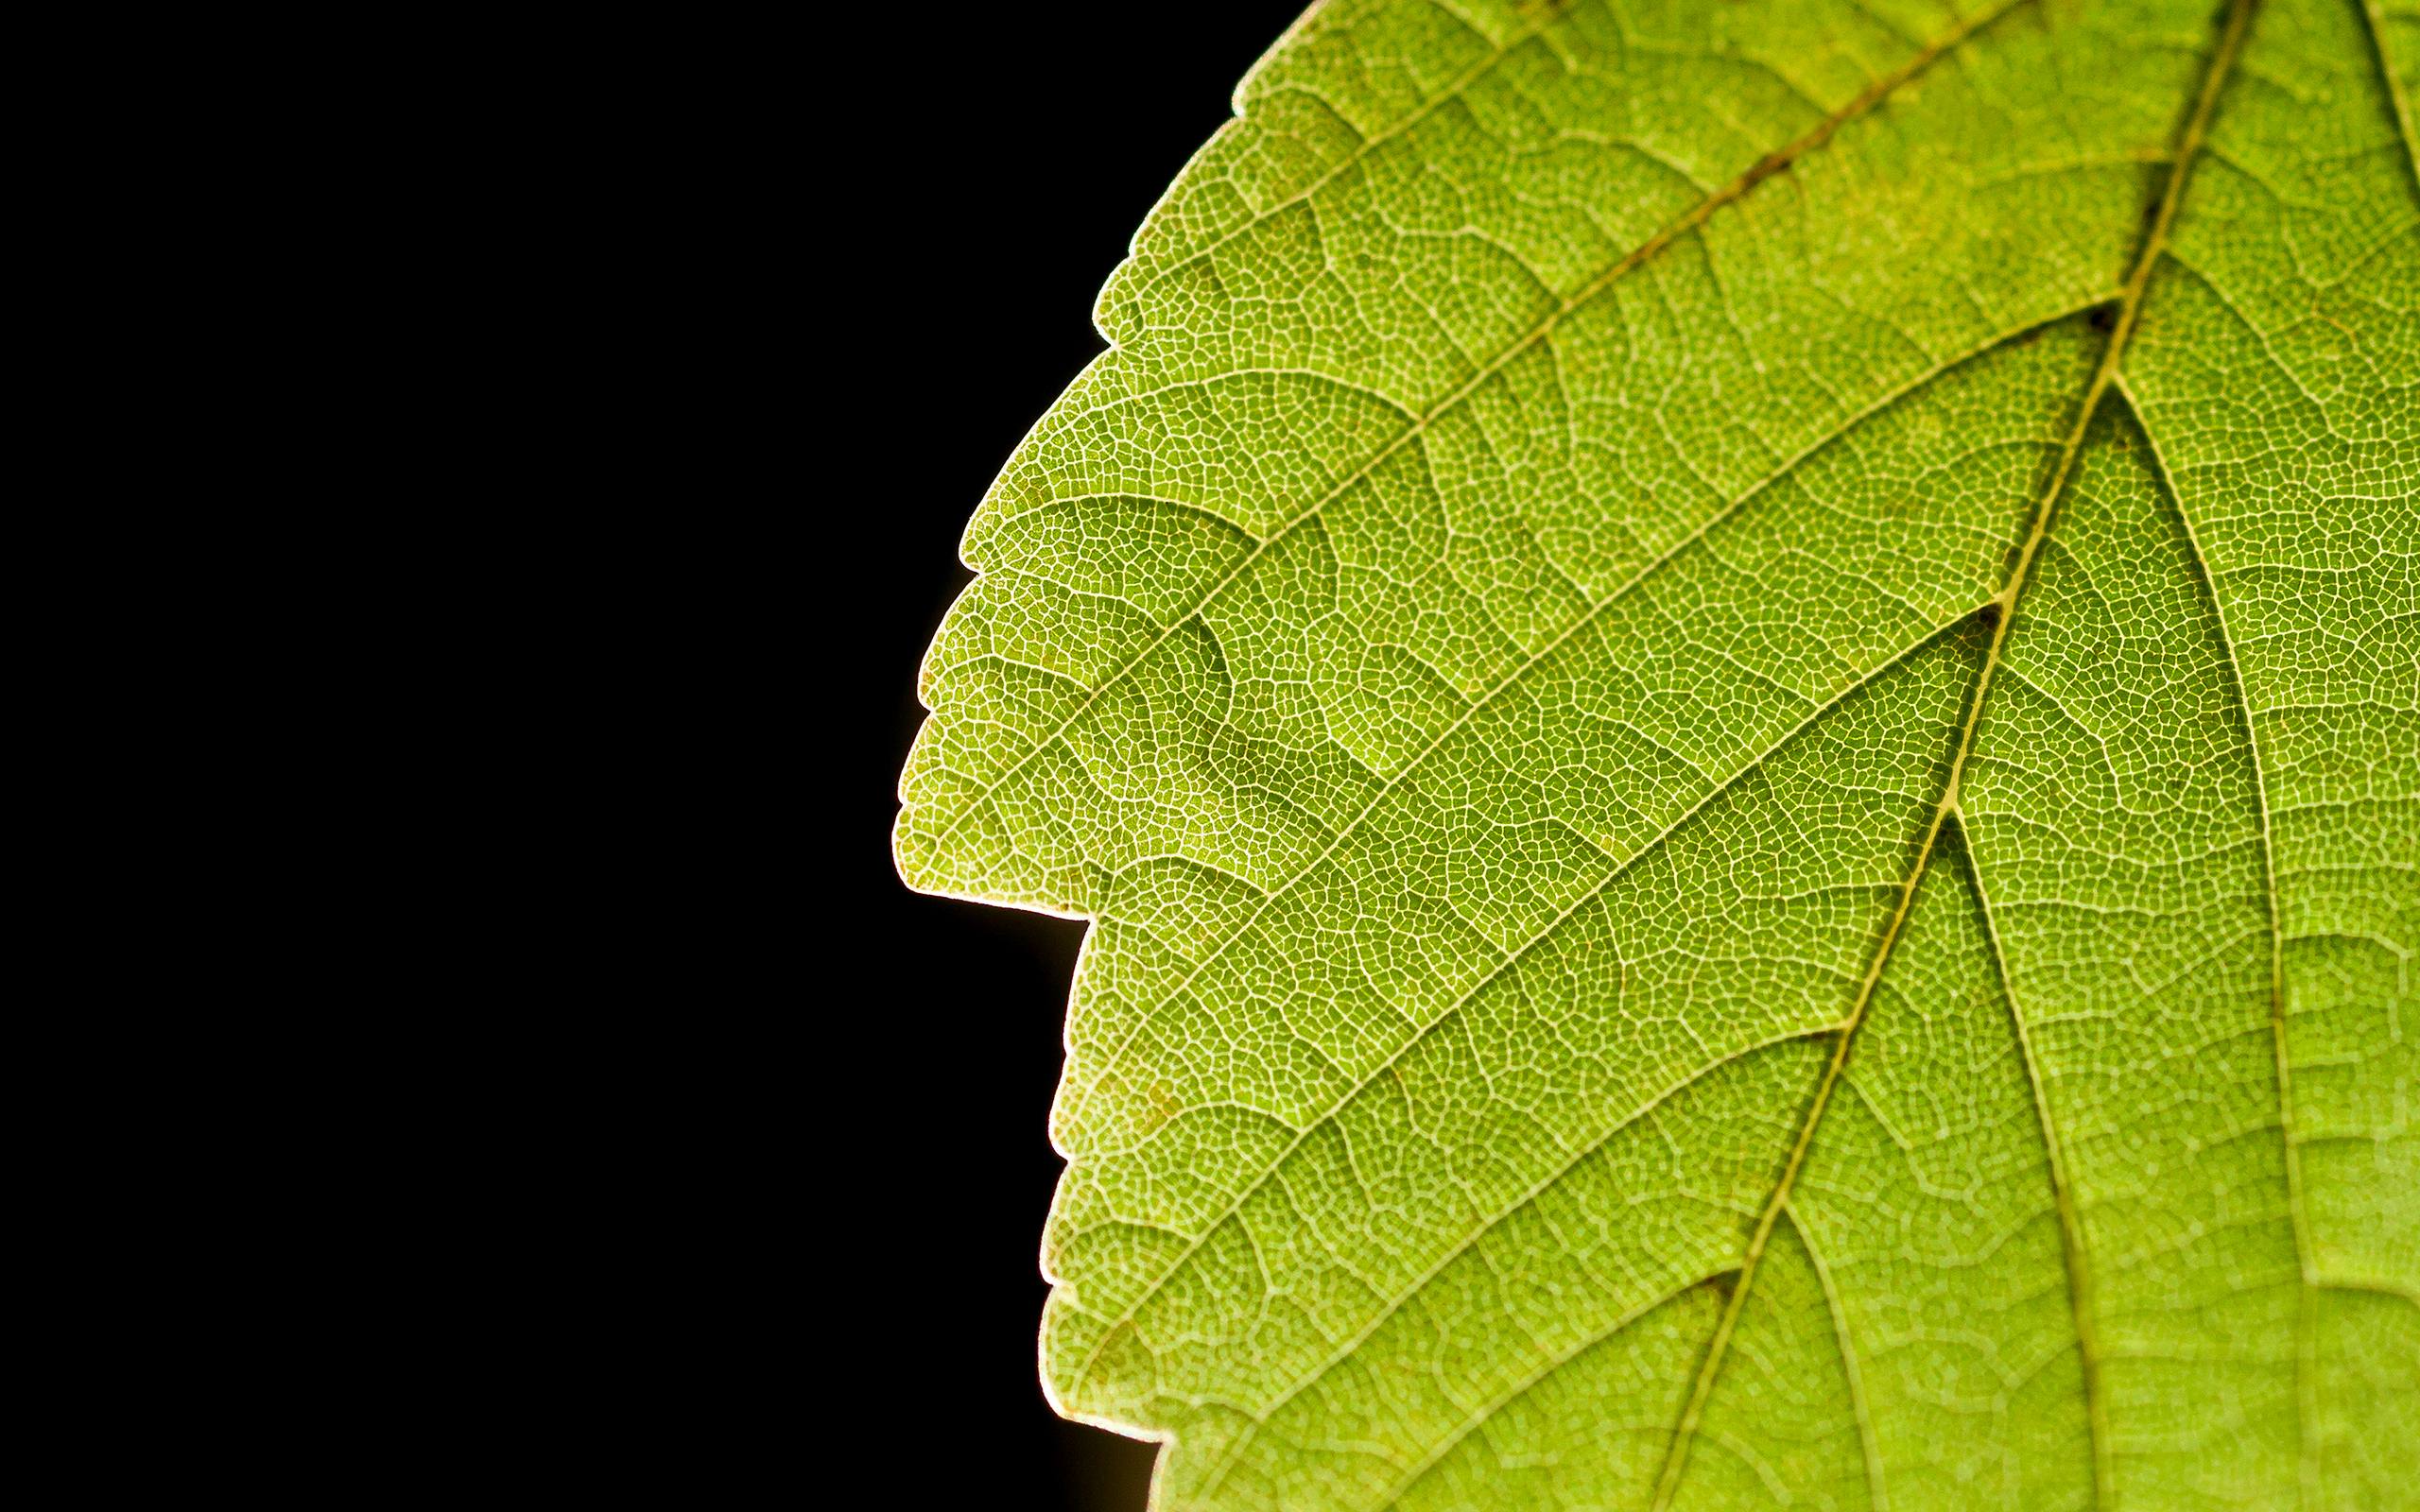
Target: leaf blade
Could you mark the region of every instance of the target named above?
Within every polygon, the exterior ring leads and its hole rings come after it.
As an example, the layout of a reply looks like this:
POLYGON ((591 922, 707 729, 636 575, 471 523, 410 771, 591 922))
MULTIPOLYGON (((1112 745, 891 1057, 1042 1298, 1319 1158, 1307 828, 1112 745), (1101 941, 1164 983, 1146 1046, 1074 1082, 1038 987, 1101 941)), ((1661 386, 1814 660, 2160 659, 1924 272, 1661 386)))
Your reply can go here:
MULTIPOLYGON (((2323 571, 2384 631, 2408 623, 2413 482, 2411 158, 2381 12, 2280 2, 2250 35, 2246 82, 2219 90, 2233 45, 2196 7, 2031 5, 1888 28, 1817 6, 1763 8, 1746 25, 1803 43, 1808 83, 1693 14, 1617 26, 1593 7, 1456 15, 1469 34, 1386 87, 1354 40, 1439 22, 1422 6, 1340 6, 1306 21, 1241 91, 1246 113, 1196 160, 1101 297, 1102 328, 1119 341, 1038 428, 968 532, 978 581, 936 643, 898 848, 911 884, 1092 916, 1053 1136, 1071 1159, 1046 1241, 1046 1379, 1063 1411, 1166 1435, 1164 1504, 1326 1506, 1561 1492, 1519 1452, 1476 1471, 1472 1435, 1561 1454, 1606 1360, 1707 1345, 1639 1504, 1797 1495, 1946 1504, 2021 1484, 2036 1503, 2189 1504, 2235 1485, 2304 1504, 2395 1504, 2385 1425, 2420 1396, 2375 1349, 2406 1334, 2415 1212, 2403 963, 2413 937, 2414 731, 2408 636, 2347 652, 2292 575, 2323 571), (1582 1244, 1589 1209, 1687 1190, 1686 1171, 1607 1176, 1600 1152, 1666 1130, 1668 1107, 1739 1121, 1771 1091, 1701 1098, 1889 998, 1894 939, 1934 906, 1914 833, 1946 836, 1978 919, 1958 951, 1996 970, 2001 1046, 2038 1133, 2027 1238, 1997 1243, 2067 1300, 2069 1366, 2021 1330, 2027 1428, 1948 1435, 1907 1381, 1861 1369, 1857 1340, 1919 1301, 1864 1291, 1889 1266, 1793 1176, 1847 1159, 1808 1118, 1779 1182, 1748 1176, 1791 1139, 1702 1157, 1726 1196, 1645 1247, 1582 1244), (2124 1125, 2144 1073, 2114 1079, 2094 1019, 2149 1035, 2197 1003, 2259 1008, 2266 1080, 2213 1041, 2220 1123, 2124 1125), (1777 82, 1762 150, 1725 122, 1690 148, 1731 174, 1674 215, 1672 124, 1642 93, 1691 67, 1777 82), (1841 1422, 1742 1480, 1786 1385, 1725 1383, 1734 1332, 1750 1358, 1805 1358, 1828 1337, 1841 1422), (1635 173, 1606 203, 1662 217, 1626 245, 1520 202, 1576 127, 1635 173), (2134 899, 2106 893, 2123 844, 2170 848, 2222 811, 2256 824, 2134 899), (1538 1256, 1565 1288, 1601 1249, 1621 1273, 1560 1322, 1477 1273, 1538 1256), (2150 638, 2067 588, 2098 529, 2125 545, 2100 571, 2158 616, 2150 638), (2100 808, 2072 812, 2016 776, 2083 730, 2100 808), (2048 692, 2078 646, 2107 657, 2074 722, 2048 692), (1270 145, 1308 98, 1346 128, 1288 160, 1270 145), (2005 638, 2011 690, 1941 715, 1955 664, 1988 683, 2005 638), (2124 1174, 2149 1158, 2203 1184, 2161 1211, 2124 1174), (2137 729, 2144 697, 2179 709, 2199 765, 2137 729), (2282 1193, 2287 1280, 2263 1292, 2276 1225, 2244 1206, 2282 1193), (1659 25, 1705 26, 1685 65, 1645 44, 1659 25), (2108 828, 2162 771, 2169 817, 2108 828), (1959 623, 1996 596, 2015 603, 1977 652, 1959 623), (1725 1468, 1688 1469, 1700 1419, 1727 1440, 1725 1468), (2169 1369, 2218 1329, 2230 1368, 2169 1369), (2217 188, 2181 193, 2206 124, 2217 188), (2219 359, 2261 375, 2248 425, 2219 359), (2116 81, 2088 99, 2059 92, 2085 60, 2116 81), (2050 813, 2100 846, 2046 847, 2050 813), (2121 292, 2114 334, 2073 315, 2121 292), (2126 924, 2180 886, 2161 929, 2126 924), (2017 597, 2039 547, 2047 601, 2017 597), (2054 524, 2070 468, 2080 523, 2054 524)), ((1611 1434, 1603 1471, 1582 1499, 1637 1493, 1637 1444, 1611 1434)), ((1845 1054, 1808 1095, 1873 1105, 1845 1054)), ((1935 1377, 1963 1367, 1902 1341, 1876 1358, 1935 1377)))

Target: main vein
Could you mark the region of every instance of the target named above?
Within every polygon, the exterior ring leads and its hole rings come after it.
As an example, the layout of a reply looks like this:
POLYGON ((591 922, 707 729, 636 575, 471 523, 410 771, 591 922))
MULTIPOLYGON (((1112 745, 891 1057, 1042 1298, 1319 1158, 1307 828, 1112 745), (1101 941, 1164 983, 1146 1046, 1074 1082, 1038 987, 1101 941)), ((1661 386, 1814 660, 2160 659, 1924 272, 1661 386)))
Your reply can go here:
POLYGON ((2078 467, 2095 415, 2116 380, 2154 268, 2163 257, 2193 165, 2242 47, 2257 0, 2232 0, 2187 125, 2180 134, 2168 178, 2119 300, 2108 341, 2080 401, 2052 474, 2036 504, 2019 554, 1990 610, 1990 638, 1975 680, 1938 801, 1916 847, 1915 856, 1775 1186, 1752 1233, 1738 1277, 1693 1384, 1659 1477, 1651 1512, 1667 1512, 1679 1486, 1696 1435, 1771 1237, 1812 1145, 1815 1132, 1839 1081, 1946 822, 1958 809, 1962 782, 1984 708, 2021 600, 2058 507, 2078 467))

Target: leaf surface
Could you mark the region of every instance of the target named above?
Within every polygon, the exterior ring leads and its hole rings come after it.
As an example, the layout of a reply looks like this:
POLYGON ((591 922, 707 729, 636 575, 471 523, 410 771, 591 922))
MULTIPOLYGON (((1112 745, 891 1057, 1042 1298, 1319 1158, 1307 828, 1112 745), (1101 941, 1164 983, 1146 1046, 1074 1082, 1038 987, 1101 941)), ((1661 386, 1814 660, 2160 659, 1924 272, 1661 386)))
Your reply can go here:
POLYGON ((1090 918, 1051 1134, 1069 1162, 1047 1227, 1044 1382, 1063 1412, 1166 1440, 1155 1496, 1163 1508, 2420 1507, 2420 5, 2405 0, 1629 3, 1333 0, 1282 40, 1139 234, 1096 311, 1112 344, 1034 429, 968 527, 969 586, 929 652, 895 851, 913 886, 1090 918))

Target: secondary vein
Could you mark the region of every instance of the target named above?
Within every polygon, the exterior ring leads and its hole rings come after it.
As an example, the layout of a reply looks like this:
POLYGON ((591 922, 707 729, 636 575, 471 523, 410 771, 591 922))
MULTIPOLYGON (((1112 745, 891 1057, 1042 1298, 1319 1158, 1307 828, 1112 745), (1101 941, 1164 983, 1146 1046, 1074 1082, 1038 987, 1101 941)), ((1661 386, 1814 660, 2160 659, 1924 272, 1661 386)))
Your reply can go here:
MULTIPOLYGON (((1266 891, 1236 927, 1192 962, 1184 977, 1111 1049, 1095 1079, 1071 1105, 1079 1108, 1089 1103, 1129 1045, 1154 1022, 1163 1006, 1179 1000, 1288 892, 1323 865, 1455 736, 1499 697, 1543 665, 1601 616, 1744 511, 1808 458, 1955 370, 2078 312, 2067 311, 1994 340, 1923 374, 1847 420, 1724 506, 1622 583, 1462 708, 1458 714, 1395 772, 1382 780, 1359 811, 1334 832, 1326 846, 1281 884, 1266 891)), ((1810 711, 1802 722, 1737 770, 1709 782, 1711 790, 1682 816, 1684 821, 1774 754, 1816 720, 1917 647, 1928 644, 1949 627, 1935 624, 1895 656, 1884 659, 1852 684, 1810 711)), ((1615 862, 1615 877, 1668 837, 1681 821, 1676 820, 1636 850, 1615 862)), ((1598 835, 1582 836, 1610 857, 1598 835)))
POLYGON ((2100 1356, 2095 1320, 2095 1298, 2081 1228, 2057 1129, 1990 904, 1968 844, 1960 848, 2014 1030, 2044 1140, 2062 1244, 2083 1380, 2096 1509, 2115 1506, 2115 1474, 2100 1377, 2100 1356))
POLYGON ((1873 1512, 1889 1512, 1880 1452, 1843 1301, 1830 1270, 1806 1225, 1793 1207, 1784 1207, 1794 1232, 1815 1274, 1824 1297, 1850 1394, 1867 1480, 1869 1503, 1873 1512))
POLYGON ((1030 761, 1065 735, 1105 694, 1144 662, 1181 627, 1241 579, 1259 558, 1447 414, 1524 352, 1547 337, 1564 319, 1593 301, 1624 276, 1706 223, 1719 211, 1743 198, 1762 182, 1825 145, 1844 127, 1867 113, 1964 42, 2033 0, 2006 0, 1958 25, 1796 139, 1766 156, 1557 304, 1547 316, 1307 507, 1258 541, 1185 612, 1172 619, 1140 652, 1111 673, 1061 724, 963 805, 930 843, 937 850, 963 822, 1030 761))
POLYGON ((2254 713, 2233 637, 2207 559, 2167 463, 2130 388, 2120 382, 2118 391, 2140 423, 2161 492, 2176 515, 2203 589, 2209 599, 2230 680, 2243 721, 2254 799, 2259 820, 2270 965, 2270 1021, 2290 1220, 2301 1280, 2296 1327, 2296 1374, 2301 1501, 2310 1505, 2317 1491, 2317 1471, 2308 1422, 2315 1414, 2317 1269, 2309 1236, 2293 1110, 2290 1053, 2284 984, 2282 919, 2271 812, 2254 713))
MULTIPOLYGON (((1113 1327, 1130 1320, 1177 1275, 1208 1240, 1282 1169, 1294 1151, 1433 1032, 1462 1010, 1477 995, 1558 931, 1570 918, 1715 803, 1736 783, 1784 749, 1850 696, 1935 644, 1963 619, 1927 634, 1807 716, 1770 748, 1712 789, 1637 850, 1564 907, 1546 926, 1487 971, 1436 1018, 1414 1033, 1298 1131, 1285 1148, 1200 1229, 1172 1263, 1109 1321, 1113 1327)), ((1078 1371, 1079 1380, 1088 1373, 1111 1339, 1106 1330, 1078 1371)), ((1751 1045, 1693 1071, 1685 1082, 1696 1079, 1730 1059, 1763 1046, 1751 1045)), ((1831 1031, 1827 1024, 1783 1037, 1793 1040, 1831 1031)), ((1675 1088, 1642 1107, 1641 1113, 1675 1088)))

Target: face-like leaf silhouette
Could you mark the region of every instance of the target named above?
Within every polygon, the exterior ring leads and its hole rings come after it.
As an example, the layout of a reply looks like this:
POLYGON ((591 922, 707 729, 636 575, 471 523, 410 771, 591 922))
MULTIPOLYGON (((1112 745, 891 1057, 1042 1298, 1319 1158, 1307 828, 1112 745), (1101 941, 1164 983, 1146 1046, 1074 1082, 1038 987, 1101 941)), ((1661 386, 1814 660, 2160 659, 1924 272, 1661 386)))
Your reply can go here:
POLYGON ((2420 1507, 2420 7, 2411 0, 1337 0, 1308 14, 1241 86, 1237 117, 1186 167, 1100 297, 1101 355, 1013 456, 965 537, 974 582, 932 647, 895 847, 914 886, 1090 917, 1052 1134, 1070 1162, 1046 1236, 1045 1383, 1066 1413, 1163 1438, 1164 1508, 2420 1507))

